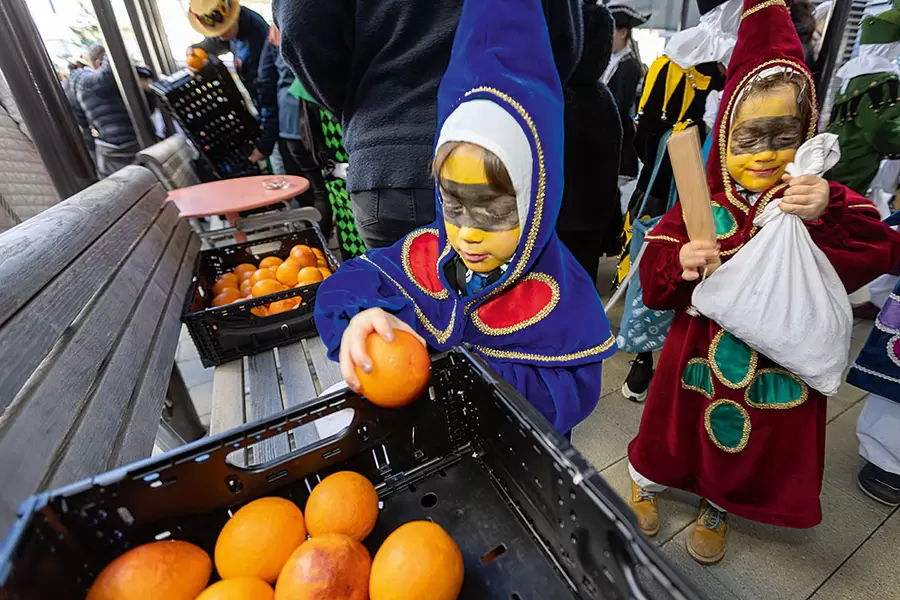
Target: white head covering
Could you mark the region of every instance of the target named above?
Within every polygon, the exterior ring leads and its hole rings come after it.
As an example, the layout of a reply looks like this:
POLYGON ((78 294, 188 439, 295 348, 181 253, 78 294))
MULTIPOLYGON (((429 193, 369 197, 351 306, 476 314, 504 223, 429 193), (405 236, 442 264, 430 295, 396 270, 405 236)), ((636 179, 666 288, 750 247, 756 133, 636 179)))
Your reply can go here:
POLYGON ((862 44, 859 48, 859 54, 845 64, 836 72, 836 76, 842 80, 840 94, 845 92, 851 79, 863 75, 879 73, 893 73, 900 76, 900 68, 895 61, 900 55, 900 42, 879 44, 862 44))
POLYGON ((664 54, 681 68, 686 70, 702 63, 717 62, 727 66, 737 40, 737 33, 743 6, 742 0, 729 0, 700 17, 700 21, 697 26, 686 29, 671 36, 665 47, 664 54))

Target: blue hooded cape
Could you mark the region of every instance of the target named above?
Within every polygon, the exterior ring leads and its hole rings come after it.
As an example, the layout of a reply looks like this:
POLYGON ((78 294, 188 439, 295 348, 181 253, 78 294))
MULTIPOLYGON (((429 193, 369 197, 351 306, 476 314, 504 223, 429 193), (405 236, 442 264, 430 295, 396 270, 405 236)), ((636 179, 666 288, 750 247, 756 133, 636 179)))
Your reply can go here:
POLYGON ((444 267, 457 255, 445 237, 440 190, 436 189, 437 221, 428 227, 415 230, 390 248, 371 251, 342 265, 335 274, 320 285, 315 304, 315 323, 332 359, 337 359, 342 334, 350 319, 362 310, 378 306, 410 324, 434 348, 441 351, 466 341, 546 417, 559 431, 566 433, 594 410, 601 391, 601 361, 615 352, 615 342, 593 281, 555 235, 555 226, 563 191, 564 105, 559 77, 555 66, 541 0, 465 0, 450 60, 438 94, 439 131, 436 149, 446 142, 472 142, 495 152, 509 172, 517 193, 521 231, 518 247, 502 277, 473 295, 462 296, 448 283, 444 267))

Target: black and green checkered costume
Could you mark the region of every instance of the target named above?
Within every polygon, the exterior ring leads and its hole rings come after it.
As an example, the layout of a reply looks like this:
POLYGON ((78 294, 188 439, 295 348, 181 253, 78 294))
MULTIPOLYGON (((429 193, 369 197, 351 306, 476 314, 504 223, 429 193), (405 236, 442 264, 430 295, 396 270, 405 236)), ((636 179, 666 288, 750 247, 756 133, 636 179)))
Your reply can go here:
MULTIPOLYGON (((348 191, 344 180, 334 177, 329 169, 322 168, 338 234, 344 260, 360 256, 367 250, 357 228, 352 210, 348 191)), ((348 155, 343 145, 342 138, 342 127, 339 121, 326 109, 319 107, 319 113, 325 145, 325 151, 328 155, 329 162, 338 163, 348 163, 348 155)))

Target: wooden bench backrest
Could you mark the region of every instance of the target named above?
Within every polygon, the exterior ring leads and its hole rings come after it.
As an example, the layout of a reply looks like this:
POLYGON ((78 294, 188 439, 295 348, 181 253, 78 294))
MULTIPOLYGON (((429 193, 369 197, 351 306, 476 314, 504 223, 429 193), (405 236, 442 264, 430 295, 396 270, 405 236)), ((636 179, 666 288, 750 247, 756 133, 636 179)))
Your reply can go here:
POLYGON ((174 135, 137 153, 137 162, 151 170, 169 191, 201 183, 193 167, 192 150, 186 139, 180 135, 174 135))
POLYGON ((0 375, 0 532, 7 531, 22 500, 40 490, 57 487, 150 455, 175 356, 180 329, 179 317, 200 244, 153 175, 142 167, 130 166, 0 236, 0 375))

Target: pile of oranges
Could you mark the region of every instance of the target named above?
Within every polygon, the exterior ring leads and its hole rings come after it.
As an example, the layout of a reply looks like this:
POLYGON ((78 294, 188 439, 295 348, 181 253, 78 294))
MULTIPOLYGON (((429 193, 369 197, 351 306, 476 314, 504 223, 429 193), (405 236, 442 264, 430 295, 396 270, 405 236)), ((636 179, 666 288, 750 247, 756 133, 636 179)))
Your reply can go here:
POLYGON ((153 598, 172 600, 455 600, 460 594, 464 577, 463 557, 457 545, 440 526, 427 520, 406 523, 390 534, 372 559, 362 543, 375 527, 379 510, 378 494, 370 481, 358 473, 343 470, 326 478, 313 489, 304 512, 288 499, 267 496, 249 503, 233 514, 219 534, 214 551, 214 563, 220 580, 207 588, 214 564, 204 550, 185 541, 160 541, 139 546, 117 558, 100 573, 88 593, 87 600, 143 600, 153 598))
MULTIPOLYGON (((219 307, 234 303, 320 282, 332 274, 324 255, 320 249, 303 245, 296 245, 291 249, 290 254, 286 259, 270 256, 262 259, 258 265, 247 263, 240 264, 230 271, 219 276, 212 288, 213 296, 210 307, 219 307)), ((302 298, 296 297, 270 303, 264 306, 251 309, 254 315, 261 317, 277 314, 297 308, 302 302, 302 298)))

